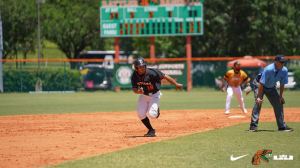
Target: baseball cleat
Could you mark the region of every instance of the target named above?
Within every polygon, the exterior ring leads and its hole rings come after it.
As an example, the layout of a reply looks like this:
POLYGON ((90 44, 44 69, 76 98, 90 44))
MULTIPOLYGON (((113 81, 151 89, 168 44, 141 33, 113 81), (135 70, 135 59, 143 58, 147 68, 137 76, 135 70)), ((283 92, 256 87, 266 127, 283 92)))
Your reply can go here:
POLYGON ((146 137, 155 137, 156 136, 155 131, 155 129, 151 130, 150 130, 143 136, 146 137))
POLYGON ((278 131, 289 132, 293 131, 293 129, 287 126, 284 128, 279 128, 278 131))
POLYGON ((249 130, 251 132, 257 132, 257 127, 253 126, 251 126, 249 130))
POLYGON ((230 114, 230 111, 228 110, 223 113, 227 114, 230 114))

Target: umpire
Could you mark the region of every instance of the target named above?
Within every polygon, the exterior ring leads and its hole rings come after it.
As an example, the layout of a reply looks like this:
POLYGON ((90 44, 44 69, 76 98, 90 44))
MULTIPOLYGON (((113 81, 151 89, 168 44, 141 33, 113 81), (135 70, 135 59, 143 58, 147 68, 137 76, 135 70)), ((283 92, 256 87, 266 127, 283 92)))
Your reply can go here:
POLYGON ((253 132, 257 131, 258 124, 261 107, 263 100, 263 96, 266 95, 273 108, 275 115, 278 128, 278 131, 284 131, 289 132, 294 130, 287 126, 284 120, 284 114, 283 105, 285 101, 283 97, 284 85, 288 83, 288 69, 283 64, 287 61, 283 55, 277 55, 274 60, 274 63, 270 64, 264 68, 263 72, 257 76, 256 81, 256 90, 254 90, 255 96, 256 101, 254 106, 252 112, 250 127, 249 131, 253 132), (279 80, 280 84, 280 90, 279 95, 276 88, 276 84, 279 80))

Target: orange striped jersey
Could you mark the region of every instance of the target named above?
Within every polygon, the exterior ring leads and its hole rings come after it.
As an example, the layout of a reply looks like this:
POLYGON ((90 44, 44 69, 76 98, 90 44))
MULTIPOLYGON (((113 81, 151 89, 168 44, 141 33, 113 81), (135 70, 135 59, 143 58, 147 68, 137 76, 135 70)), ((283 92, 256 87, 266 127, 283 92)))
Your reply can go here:
POLYGON ((240 72, 236 74, 233 69, 228 71, 227 71, 224 77, 224 78, 227 82, 229 86, 237 87, 241 85, 242 83, 247 81, 248 83, 250 80, 250 79, 246 73, 242 70, 240 70, 240 72))

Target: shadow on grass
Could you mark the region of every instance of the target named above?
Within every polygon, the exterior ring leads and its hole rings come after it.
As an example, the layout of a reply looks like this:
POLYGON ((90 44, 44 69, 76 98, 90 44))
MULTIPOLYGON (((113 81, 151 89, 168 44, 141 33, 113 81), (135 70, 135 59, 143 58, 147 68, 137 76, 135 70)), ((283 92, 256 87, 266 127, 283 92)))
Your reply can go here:
POLYGON ((261 129, 263 130, 259 130, 253 131, 246 130, 244 131, 251 132, 255 132, 253 133, 258 132, 277 132, 277 130, 271 130, 261 129))

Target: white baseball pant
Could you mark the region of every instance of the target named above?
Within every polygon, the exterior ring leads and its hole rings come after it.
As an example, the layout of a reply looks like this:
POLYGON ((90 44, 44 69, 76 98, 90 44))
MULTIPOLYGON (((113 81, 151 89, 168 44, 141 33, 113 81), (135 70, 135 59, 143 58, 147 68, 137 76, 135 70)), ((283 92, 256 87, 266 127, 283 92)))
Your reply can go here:
POLYGON ((242 95, 242 91, 240 86, 237 87, 229 86, 227 88, 227 93, 226 102, 225 111, 229 111, 230 109, 231 100, 233 95, 234 94, 235 94, 239 103, 241 109, 243 110, 245 109, 244 100, 242 95))
POLYGON ((137 109, 137 114, 138 116, 141 120, 146 118, 147 115, 152 118, 157 118, 158 114, 158 111, 160 99, 161 95, 162 95, 160 91, 158 91, 158 92, 152 95, 146 96, 148 95, 140 95, 138 100, 137 109))

